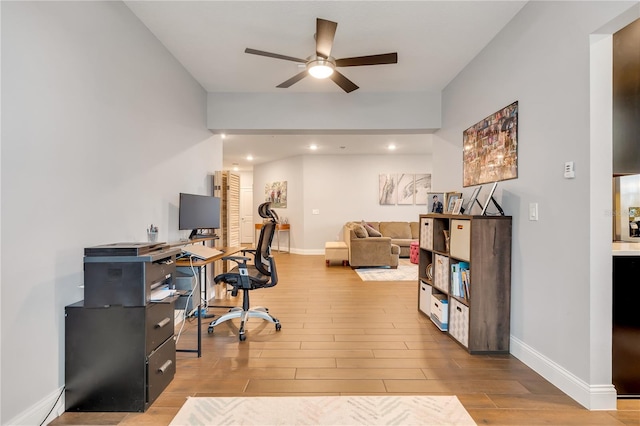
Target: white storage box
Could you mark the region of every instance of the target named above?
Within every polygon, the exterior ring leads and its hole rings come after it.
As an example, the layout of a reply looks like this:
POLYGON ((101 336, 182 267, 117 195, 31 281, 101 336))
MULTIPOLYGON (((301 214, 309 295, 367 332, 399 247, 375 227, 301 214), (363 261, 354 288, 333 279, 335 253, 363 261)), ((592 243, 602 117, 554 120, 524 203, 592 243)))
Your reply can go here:
POLYGON ((420 223, 420 247, 427 250, 433 250, 433 218, 421 218, 420 223))
POLYGON ((430 316, 431 308, 430 310, 432 287, 423 281, 420 281, 419 305, 419 309, 428 316, 430 316))
POLYGON ((466 261, 470 261, 470 244, 471 220, 461 220, 455 219, 451 221, 450 240, 450 255, 458 259, 466 261))
POLYGON ((464 347, 468 347, 469 327, 469 308, 465 305, 454 299, 451 299, 451 309, 449 334, 462 344, 464 347))
POLYGON ((433 280, 434 287, 446 293, 450 292, 449 291, 449 284, 450 270, 449 257, 435 254, 433 273, 434 273, 433 280))
POLYGON ((431 295, 431 313, 430 315, 433 322, 437 325, 440 330, 445 331, 448 329, 448 300, 447 295, 439 293, 431 295))

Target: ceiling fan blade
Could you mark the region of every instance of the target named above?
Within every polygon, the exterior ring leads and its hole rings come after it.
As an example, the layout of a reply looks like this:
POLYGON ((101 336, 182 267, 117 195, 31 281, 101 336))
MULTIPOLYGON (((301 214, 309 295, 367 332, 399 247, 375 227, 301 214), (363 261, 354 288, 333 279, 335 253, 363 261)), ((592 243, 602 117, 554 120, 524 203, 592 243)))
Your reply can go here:
POLYGON ((347 93, 349 93, 359 88, 356 84, 351 81, 342 74, 335 69, 333 73, 329 78, 335 82, 339 86, 347 93))
POLYGON ((258 50, 249 48, 245 48, 245 53, 251 54, 268 57, 279 59, 287 60, 297 62, 304 63, 308 62, 304 59, 303 59, 272 53, 258 50))
POLYGON ((326 59, 330 56, 337 26, 336 22, 325 20, 317 17, 316 42, 316 54, 326 59))
POLYGON ((398 62, 397 56, 397 52, 384 54, 366 56, 337 59, 336 62, 336 66, 340 67, 359 66, 370 65, 393 64, 398 62))
POLYGON ((305 70, 296 75, 277 86, 279 88, 288 88, 302 79, 307 76, 308 72, 305 70))

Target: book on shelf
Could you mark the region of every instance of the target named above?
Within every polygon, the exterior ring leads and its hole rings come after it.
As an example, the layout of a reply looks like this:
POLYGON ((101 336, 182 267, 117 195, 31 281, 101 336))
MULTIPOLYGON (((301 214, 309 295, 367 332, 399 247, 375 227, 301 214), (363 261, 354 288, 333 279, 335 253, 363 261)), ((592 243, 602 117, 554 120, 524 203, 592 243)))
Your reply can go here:
POLYGON ((469 289, 470 277, 469 262, 459 262, 451 265, 451 292, 453 296, 469 300, 469 289))

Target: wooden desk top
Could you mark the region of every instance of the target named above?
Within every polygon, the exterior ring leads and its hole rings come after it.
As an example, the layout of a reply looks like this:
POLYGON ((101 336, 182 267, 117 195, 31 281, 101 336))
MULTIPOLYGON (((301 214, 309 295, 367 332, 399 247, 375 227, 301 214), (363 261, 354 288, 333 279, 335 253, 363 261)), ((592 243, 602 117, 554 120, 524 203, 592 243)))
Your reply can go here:
MULTIPOLYGON (((231 247, 215 248, 223 252, 222 253, 211 258, 206 260, 195 260, 191 261, 190 258, 182 258, 176 260, 176 266, 182 267, 183 266, 189 266, 200 267, 205 266, 223 258, 223 257, 232 255, 241 251, 246 247, 241 247, 231 247)), ((183 244, 189 244, 185 243, 183 244)))
MULTIPOLYGON (((276 230, 290 230, 290 224, 286 223, 288 224, 276 224, 276 230)), ((258 230, 262 228, 263 224, 261 223, 256 223, 255 225, 255 229, 258 230)))

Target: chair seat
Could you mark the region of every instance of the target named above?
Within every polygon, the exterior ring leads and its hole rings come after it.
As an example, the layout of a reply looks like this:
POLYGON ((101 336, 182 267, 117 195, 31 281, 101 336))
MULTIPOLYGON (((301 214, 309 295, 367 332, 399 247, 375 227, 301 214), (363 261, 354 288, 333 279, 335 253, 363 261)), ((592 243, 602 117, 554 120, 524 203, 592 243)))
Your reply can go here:
MULTIPOLYGON (((262 273, 253 265, 247 265, 248 277, 252 288, 267 288, 272 286, 270 278, 271 277, 262 273)), ((228 272, 219 275, 214 278, 214 283, 224 282, 228 284, 235 284, 239 282, 239 267, 235 267, 228 272)))

